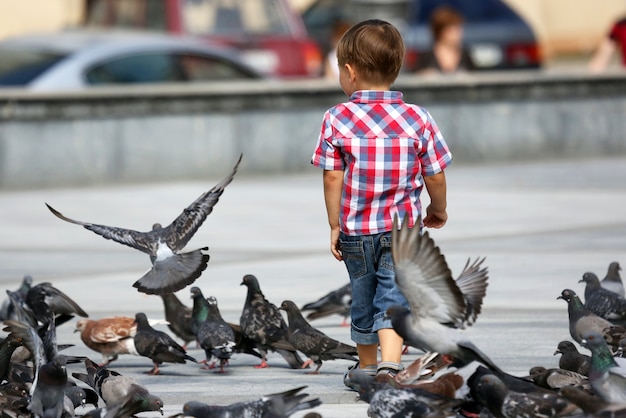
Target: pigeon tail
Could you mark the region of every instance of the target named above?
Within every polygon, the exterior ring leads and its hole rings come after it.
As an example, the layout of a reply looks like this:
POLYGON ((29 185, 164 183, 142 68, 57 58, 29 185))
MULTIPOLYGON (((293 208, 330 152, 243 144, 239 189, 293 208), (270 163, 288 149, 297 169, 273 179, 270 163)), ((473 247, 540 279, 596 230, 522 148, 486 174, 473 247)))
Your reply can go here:
POLYGON ((304 363, 302 359, 296 351, 287 350, 278 348, 274 350, 281 355, 288 364, 291 369, 300 369, 304 363))
POLYGON ((209 260, 209 255, 202 252, 208 250, 208 246, 187 253, 175 254, 163 260, 157 260, 149 271, 133 285, 140 292, 159 295, 167 293, 172 293, 182 289, 196 280, 206 268, 209 260))
POLYGON ((486 366, 493 371, 499 373, 504 373, 493 361, 474 344, 470 341, 458 341, 457 344, 460 349, 460 354, 459 359, 466 365, 473 361, 477 361, 481 363, 486 366))

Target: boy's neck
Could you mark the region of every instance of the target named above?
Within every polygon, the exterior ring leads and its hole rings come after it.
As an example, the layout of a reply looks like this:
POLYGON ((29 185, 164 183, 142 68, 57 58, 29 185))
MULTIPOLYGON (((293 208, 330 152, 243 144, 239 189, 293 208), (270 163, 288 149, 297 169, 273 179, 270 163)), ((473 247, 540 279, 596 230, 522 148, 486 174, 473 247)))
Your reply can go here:
POLYGON ((355 85, 356 90, 354 91, 363 90, 386 91, 390 91, 391 89, 389 84, 377 84, 365 82, 356 82, 355 85))

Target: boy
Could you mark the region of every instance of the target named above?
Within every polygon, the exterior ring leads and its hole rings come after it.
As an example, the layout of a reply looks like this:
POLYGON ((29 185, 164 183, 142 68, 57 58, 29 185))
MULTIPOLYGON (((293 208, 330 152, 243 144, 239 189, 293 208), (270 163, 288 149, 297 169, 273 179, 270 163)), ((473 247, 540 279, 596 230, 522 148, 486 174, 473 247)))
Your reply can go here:
MULTIPOLYGON (((451 163, 452 157, 433 119, 426 110, 402 101, 402 93, 390 89, 398 74, 404 58, 404 45, 400 34, 391 24, 378 20, 368 20, 351 27, 338 42, 337 51, 341 87, 351 101, 334 106, 325 113, 320 137, 311 164, 324 169, 324 195, 331 232, 331 252, 338 261, 344 260, 352 284, 351 337, 356 344, 359 360, 358 366, 369 374, 384 378, 401 370, 401 356, 403 341, 394 331, 389 320, 384 318, 386 309, 393 305, 408 305, 395 283, 391 247, 391 232, 395 215, 402 220, 406 213, 412 227, 421 215, 419 196, 424 183, 431 199, 422 223, 427 227, 440 228, 447 222, 445 168, 451 163), (378 364, 378 344, 381 349, 381 362, 378 364)), ((344 383, 353 389, 351 380, 345 376, 344 383)))

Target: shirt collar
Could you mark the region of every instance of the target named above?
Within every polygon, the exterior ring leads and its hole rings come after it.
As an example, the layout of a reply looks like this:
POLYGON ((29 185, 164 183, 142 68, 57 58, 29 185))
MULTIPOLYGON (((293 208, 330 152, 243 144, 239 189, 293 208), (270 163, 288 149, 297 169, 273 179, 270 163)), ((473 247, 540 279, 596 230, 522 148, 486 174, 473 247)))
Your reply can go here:
POLYGON ((354 92, 350 97, 350 102, 361 103, 381 102, 390 103, 401 103, 403 100, 403 93, 398 91, 387 91, 365 90, 360 90, 354 92))

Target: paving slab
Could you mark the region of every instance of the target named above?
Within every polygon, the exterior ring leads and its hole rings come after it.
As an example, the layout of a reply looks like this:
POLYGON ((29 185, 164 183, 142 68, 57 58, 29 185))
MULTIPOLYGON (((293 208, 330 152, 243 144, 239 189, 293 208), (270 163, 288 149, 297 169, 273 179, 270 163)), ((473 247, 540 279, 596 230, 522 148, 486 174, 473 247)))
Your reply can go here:
MULTIPOLYGON (((583 288, 578 282, 584 272, 593 271, 603 276, 610 261, 626 262, 626 157, 586 160, 547 161, 510 165, 498 164, 474 166, 455 164, 447 171, 450 221, 444 229, 431 232, 454 272, 459 273, 468 257, 486 256, 491 278, 483 312, 475 325, 466 331, 475 343, 507 371, 522 376, 534 365, 555 366, 559 358, 552 355, 559 341, 569 338, 565 304, 555 299, 566 286, 582 294, 583 288)), ((81 228, 58 220, 43 206, 45 201, 71 218, 147 231, 155 221, 167 224, 198 196, 218 182, 218 177, 202 181, 89 188, 0 192, 0 286, 15 288, 24 274, 33 274, 35 282, 49 281, 75 299, 94 319, 115 315, 130 315, 142 310, 154 319, 163 317, 161 298, 139 294, 131 285, 150 267, 147 255, 107 240, 81 228)), ((320 173, 312 169, 305 174, 278 176, 238 176, 225 192, 217 206, 187 248, 210 247, 211 261, 197 284, 205 294, 217 296, 224 318, 237 323, 247 289, 239 285, 244 274, 255 273, 267 298, 276 304, 287 298, 301 305, 317 298, 348 281, 344 266, 330 256, 320 173)), ((164 365, 160 376, 143 375, 151 366, 148 359, 126 356, 111 365, 112 369, 134 376, 165 401, 165 415, 178 413, 188 399, 224 404, 307 385, 306 392, 324 402, 317 410, 325 417, 365 417, 368 405, 356 401, 355 393, 345 390, 341 378, 350 361, 325 362, 319 375, 307 375, 303 370, 290 370, 278 354, 269 356, 270 369, 253 369, 258 360, 249 356, 235 356, 225 376, 202 370, 196 364, 164 365)), ((68 353, 99 359, 99 355, 86 349, 70 324, 59 327, 59 342, 76 344, 68 353)), ((333 337, 349 343, 349 330, 339 326, 341 318, 333 316, 312 323, 333 337)), ((184 302, 191 305, 187 288, 177 293, 184 302)), ((191 345, 190 354, 201 360, 204 353, 191 345)), ((407 364, 420 353, 413 349, 404 359, 407 364)), ((70 365, 70 372, 81 367, 70 365)))

